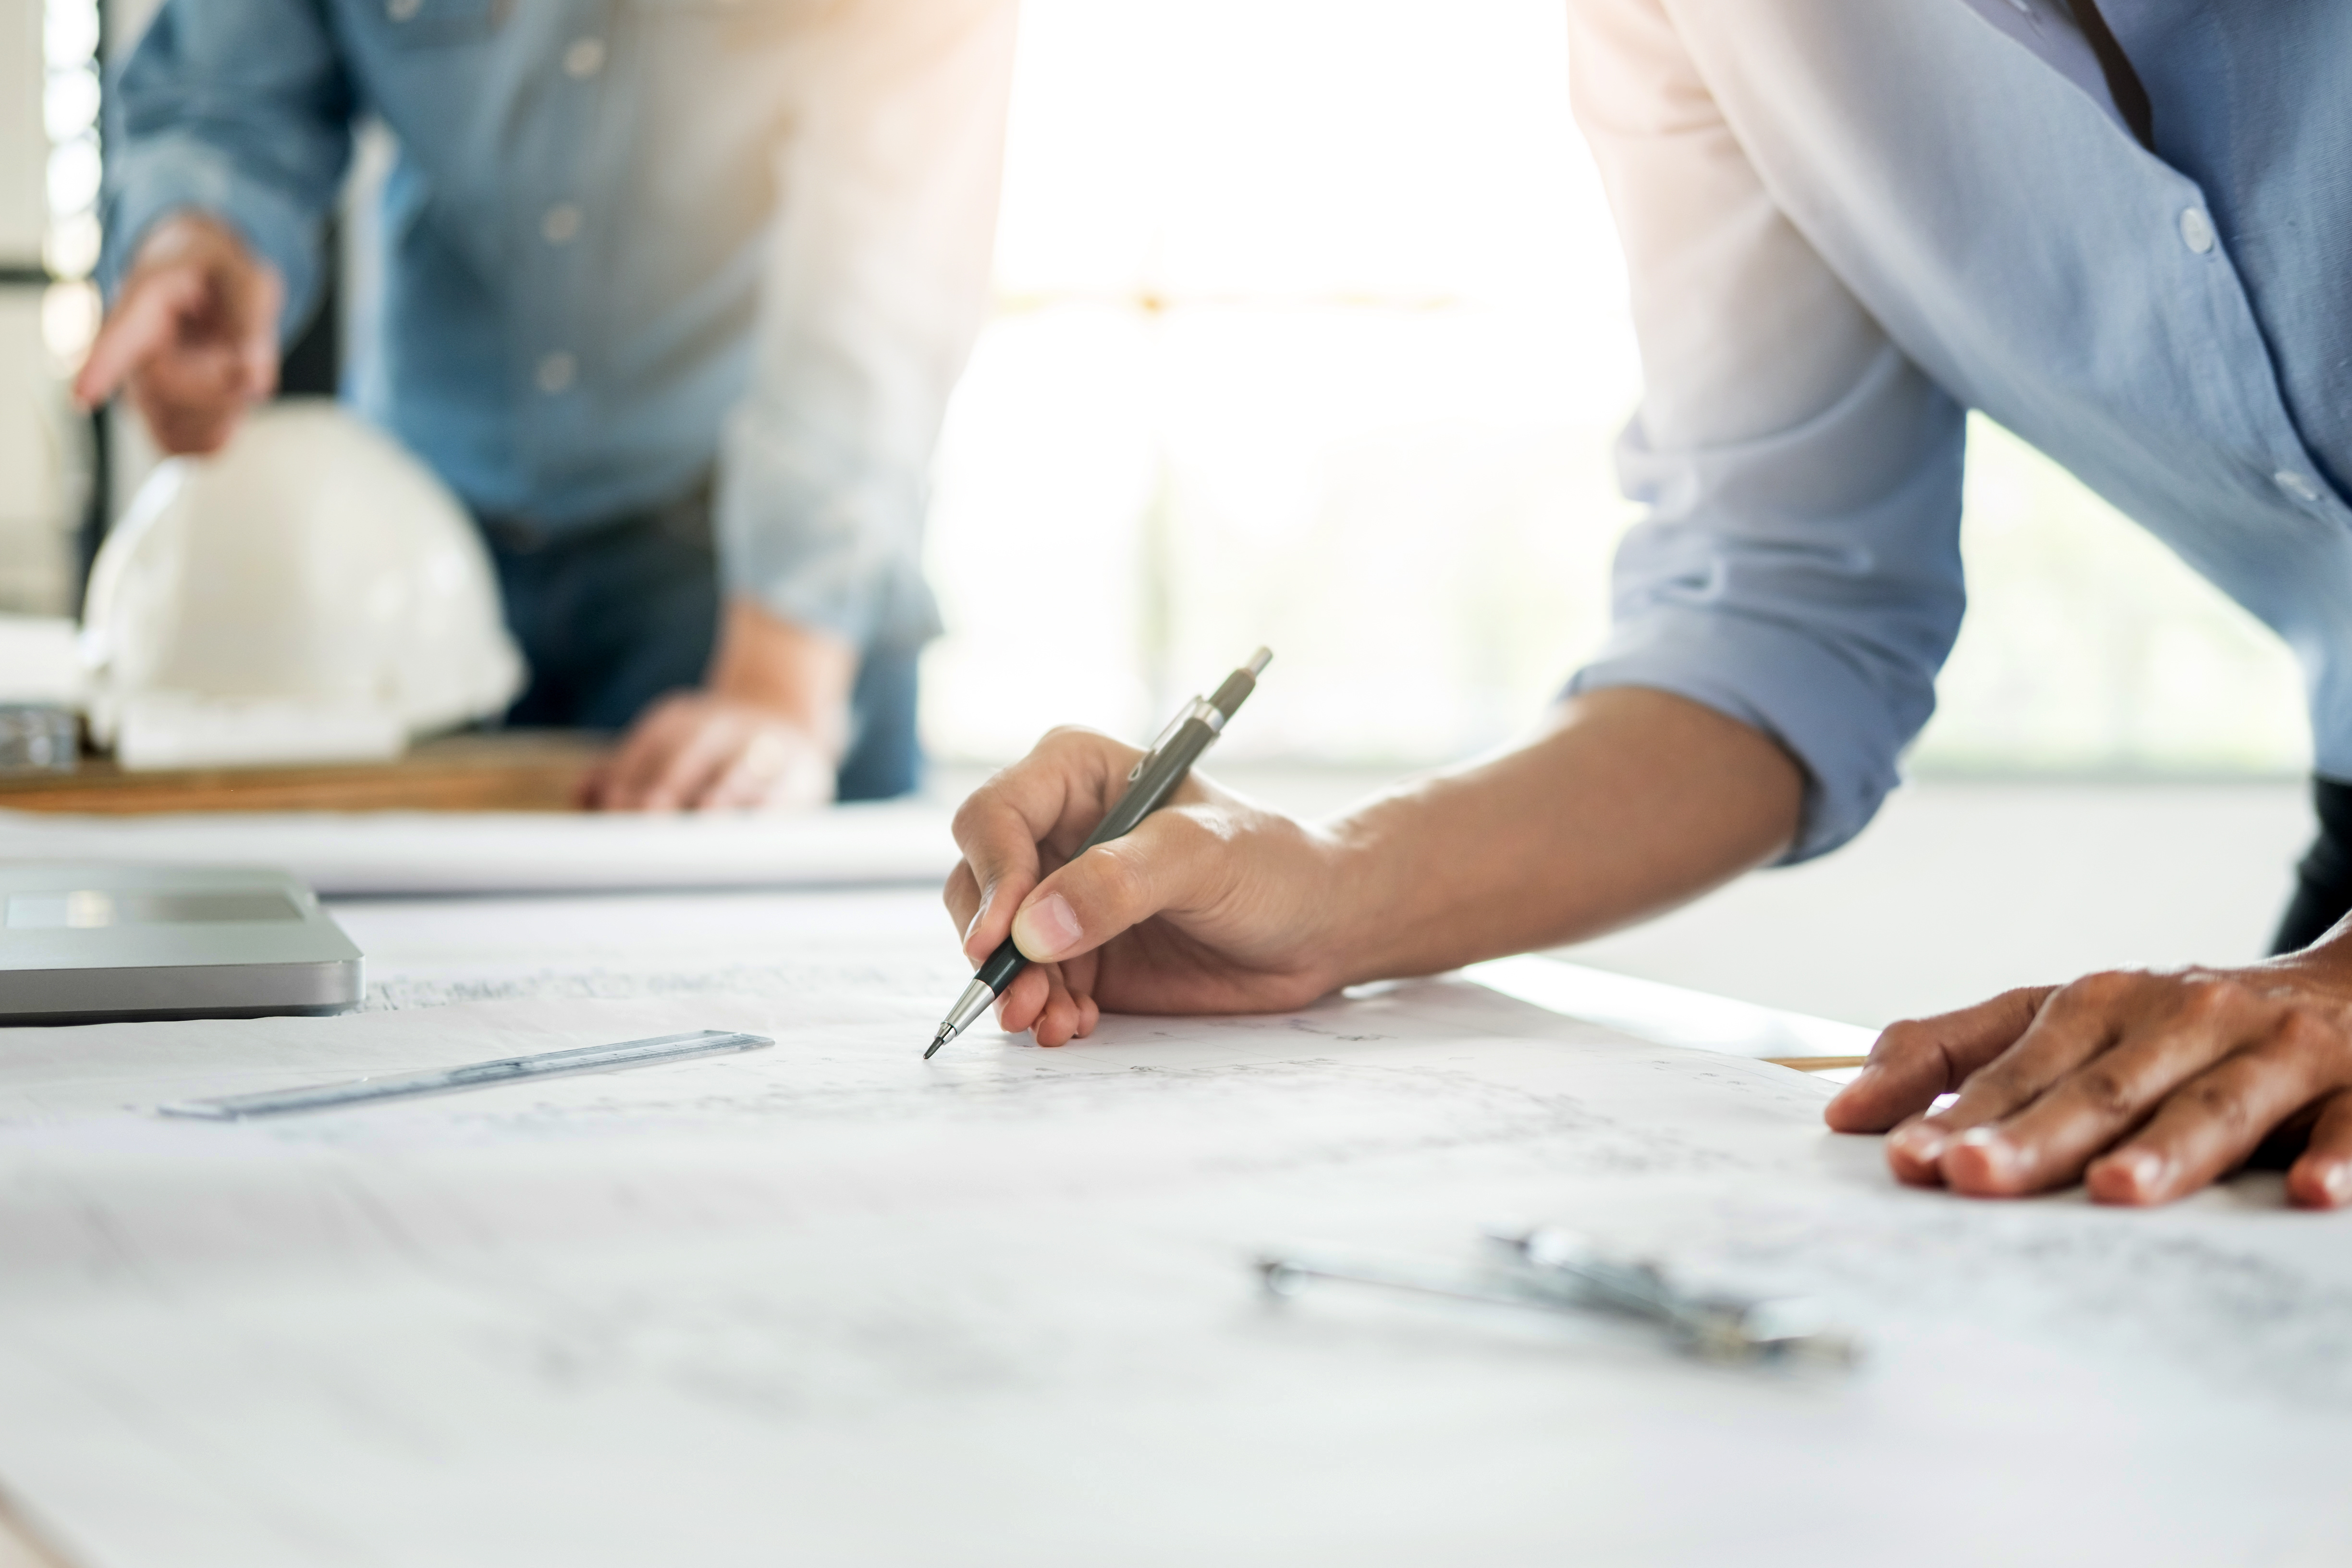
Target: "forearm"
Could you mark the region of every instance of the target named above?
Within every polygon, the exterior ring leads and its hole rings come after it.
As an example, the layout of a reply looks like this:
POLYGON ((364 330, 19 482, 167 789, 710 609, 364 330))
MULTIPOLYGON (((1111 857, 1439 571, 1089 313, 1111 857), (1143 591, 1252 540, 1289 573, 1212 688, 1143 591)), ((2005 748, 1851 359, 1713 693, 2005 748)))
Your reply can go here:
POLYGON ((266 258, 256 254, 234 224, 216 214, 193 205, 165 214, 143 231, 130 257, 128 273, 134 278, 140 271, 186 259, 207 260, 215 257, 234 258, 237 264, 278 273, 282 289, 282 273, 266 258))
POLYGON ((1367 804, 1327 826, 1334 889, 1332 923, 1322 939, 1339 984, 1437 972, 1478 960, 1591 937, 1673 907, 1775 857, 1794 838, 1804 793, 1802 770, 1771 738, 1685 699, 1646 689, 1619 687, 1566 700, 1539 738, 1495 759, 1427 780, 1367 804))
POLYGON ((780 150, 784 195, 774 216, 754 339, 752 384, 730 423, 722 452, 717 521, 726 584, 789 619, 831 631, 861 647, 913 647, 937 633, 940 622, 920 569, 929 466, 947 402, 985 315, 1014 21, 1012 0, 865 0, 830 8, 795 82, 792 135, 780 150))
POLYGON ((2352 921, 2345 921, 2302 950, 2273 958, 2250 967, 2248 973, 2276 975, 2284 983, 2297 989, 2345 1002, 2352 1002, 2352 921))
POLYGON ((205 212, 278 271, 285 285, 283 331, 297 329, 316 301, 319 222, 334 207, 349 160, 354 97, 335 39, 312 0, 182 0, 163 7, 139 40, 112 90, 107 163, 107 252, 100 274, 110 293, 152 228, 174 213, 205 212))

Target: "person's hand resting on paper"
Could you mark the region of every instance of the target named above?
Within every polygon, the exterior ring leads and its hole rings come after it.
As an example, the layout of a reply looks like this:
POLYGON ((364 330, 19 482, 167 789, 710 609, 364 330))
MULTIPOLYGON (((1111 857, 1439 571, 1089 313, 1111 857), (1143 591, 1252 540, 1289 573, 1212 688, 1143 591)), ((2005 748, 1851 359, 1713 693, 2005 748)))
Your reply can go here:
POLYGON ((158 222, 142 241, 115 301, 74 383, 73 396, 85 408, 96 407, 125 387, 158 444, 170 454, 207 454, 224 447, 247 407, 269 396, 276 387, 278 363, 278 326, 286 294, 277 268, 255 257, 235 232, 214 219, 184 213, 158 222))
POLYGON ((671 693, 646 711, 581 787, 582 805, 620 811, 781 809, 824 805, 833 799, 838 765, 849 742, 851 693, 858 656, 844 639, 782 620, 745 598, 727 601, 706 687, 671 693))
POLYGON ((2241 1166, 2267 1143, 2273 1155, 2300 1152, 2286 1173, 2290 1199, 2307 1207, 2336 1207, 2352 1201, 2352 952, 2343 936, 2291 956, 2241 969, 2103 973, 2060 986, 2017 989, 1966 1010, 1894 1026, 1881 1036, 1863 1073, 1829 1105, 1826 1120, 1842 1132, 1893 1131, 1885 1154, 1899 1179, 1975 1195, 2015 1196, 2084 1183, 2094 1199, 2115 1204, 2158 1204, 2190 1194, 2241 1166), (1949 1108, 1927 1114, 1936 1096, 1957 1090, 1949 1108))
MULTIPOLYGON (((964 857, 944 895, 975 967, 1010 933, 1033 963, 998 1000, 999 1023, 1051 1047, 1091 1033, 1102 1010, 1185 1014, 1286 1010, 1356 982, 1437 973, 1481 959, 1582 940, 1666 909, 1777 855, 1795 834, 1804 775, 1780 745, 1746 725, 1662 691, 1623 687, 1571 698, 1529 745, 1380 797, 1327 824, 1305 826, 1194 776, 1134 833, 1069 860, 1123 787, 1138 751, 1087 731, 1058 731, 965 802, 953 827, 964 857)), ((2232 1171, 2263 1145, 2301 1147, 2287 1184, 2295 1203, 2324 1208, 2352 1203, 2352 934, 2290 958, 2239 971, 2092 975, 2071 985, 2011 992, 1975 1008, 1886 1030, 1866 1071, 1829 1105, 1827 1121, 1842 1132, 1896 1131, 1885 1152, 1897 1177, 1986 1197, 2048 1191, 2084 1180, 2099 1202, 2153 1205, 2186 1194, 2232 1171), (1935 1096, 1959 1089, 1952 1108, 1923 1118, 1935 1096)))

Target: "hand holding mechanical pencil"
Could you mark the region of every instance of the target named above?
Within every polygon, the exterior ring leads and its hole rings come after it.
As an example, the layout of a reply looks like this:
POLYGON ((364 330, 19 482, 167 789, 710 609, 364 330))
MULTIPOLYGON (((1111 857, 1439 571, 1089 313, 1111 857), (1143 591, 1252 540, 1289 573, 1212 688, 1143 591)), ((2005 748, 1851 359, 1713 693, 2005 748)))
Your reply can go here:
POLYGON ((1290 1011, 1355 982, 1439 973, 1473 961, 1583 938, 1684 898, 1784 844, 1785 828, 1724 804, 1727 794, 1796 815, 1797 774, 1771 742, 1694 703, 1661 692, 1609 689, 1569 699, 1528 745, 1391 787, 1337 817, 1304 823, 1192 774, 1127 837, 1088 848, 1087 838, 1127 784, 1138 751, 1088 730, 1059 729, 976 791, 957 813, 953 830, 964 859, 949 879, 944 900, 976 968, 1010 936, 1030 964, 997 997, 1002 1026, 1055 1047, 1092 1032, 1100 1013, 1230 1014, 1290 1011), (1774 793, 1775 768, 1788 771, 1785 799, 1774 793))
MULTIPOLYGON (((947 889, 949 907, 966 926, 966 950, 978 964, 978 973, 941 1023, 925 1055, 927 1059, 970 1026, 992 1001, 1001 1004, 1007 1021, 1034 1013, 1041 984, 1023 982, 1033 959, 1050 959, 1066 952, 1077 921, 1068 886, 1050 890, 1038 886, 1041 849, 1066 861, 1093 857, 1095 868, 1109 870, 1136 863, 1119 846, 1131 834, 1145 846, 1184 829, 1146 821, 1172 797, 1190 801, 1207 793, 1190 780, 1190 770, 1249 695, 1272 656, 1262 647, 1206 699, 1196 698, 1172 720, 1149 751, 1139 754, 1089 731, 1061 731, 1047 739, 1088 754, 1076 781, 1057 778, 1049 784, 1054 821, 1045 822, 1043 799, 1017 808, 1013 818, 967 807, 957 819, 957 837, 968 853, 947 889), (1023 893, 1034 894, 1009 922, 990 918, 1023 893), (1132 758, 1111 804, 1110 766, 1132 758), (1066 847, 1078 823, 1091 819, 1095 826, 1074 848, 1066 847), (973 839, 992 841, 997 854, 973 851, 973 839)), ((1042 980, 1048 1005, 1057 994, 1075 1022, 1068 992, 1050 974, 1042 980)), ((1085 1005, 1084 1025, 1045 1043, 1059 1044, 1073 1033, 1087 1033, 1097 1014, 1091 1002, 1085 1005)))

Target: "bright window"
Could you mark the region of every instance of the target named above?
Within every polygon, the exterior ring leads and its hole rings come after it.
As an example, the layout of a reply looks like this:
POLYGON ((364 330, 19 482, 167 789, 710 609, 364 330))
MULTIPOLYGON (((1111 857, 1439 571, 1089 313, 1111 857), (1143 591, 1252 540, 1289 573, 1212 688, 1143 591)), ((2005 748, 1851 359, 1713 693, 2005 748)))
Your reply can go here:
MULTIPOLYGON (((1608 559, 1634 511, 1615 491, 1609 445, 1639 390, 1620 258, 1604 200, 1569 111, 1562 7, 1548 0, 1027 0, 999 248, 998 309, 953 411, 940 458, 930 561, 950 629, 927 662, 926 732, 947 757, 1013 756, 1053 722, 1082 721, 1142 739, 1175 703, 1264 641, 1278 660, 1230 752, 1402 766, 1454 759, 1522 731, 1605 630, 1608 559)), ((2285 771, 2305 754, 2293 668, 2273 639, 2041 458, 1980 421, 1973 437, 1966 544, 1974 608, 1917 763, 1975 771, 2285 771)))

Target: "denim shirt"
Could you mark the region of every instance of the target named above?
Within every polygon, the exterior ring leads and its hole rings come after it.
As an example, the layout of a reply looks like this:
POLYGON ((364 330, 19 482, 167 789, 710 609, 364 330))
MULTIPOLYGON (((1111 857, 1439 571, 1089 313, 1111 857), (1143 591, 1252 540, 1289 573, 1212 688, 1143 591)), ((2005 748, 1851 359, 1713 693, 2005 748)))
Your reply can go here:
POLYGON ((2106 0, 2104 10, 2150 91, 2158 131, 2153 153, 2125 129, 2069 12, 2043 0, 1570 0, 1571 86, 1629 253, 1646 391, 1617 452, 1622 485, 1649 509, 1617 556, 1612 637, 1570 689, 1637 684, 1683 694, 1771 733, 1803 763, 1810 787, 1792 860, 1831 849, 1864 826, 1896 779, 1897 756, 1924 723, 1965 606, 1958 535, 1965 412, 1979 408, 2063 464, 2286 640, 2305 673, 2318 772, 2352 780, 2352 512, 2337 485, 2352 469, 2352 5, 2266 0, 2225 7, 2168 0, 2106 0))
POLYGON ((937 628, 919 561, 930 447, 984 308, 1011 60, 1013 0, 169 0, 125 64, 112 94, 104 276, 111 286, 149 226, 178 209, 222 217, 285 275, 289 331, 313 308, 321 221, 337 199, 359 117, 380 116, 399 142, 382 211, 386 249, 377 376, 356 392, 363 410, 423 456, 477 511, 525 517, 556 536, 674 499, 717 461, 717 528, 726 589, 864 646, 916 644, 937 628))

